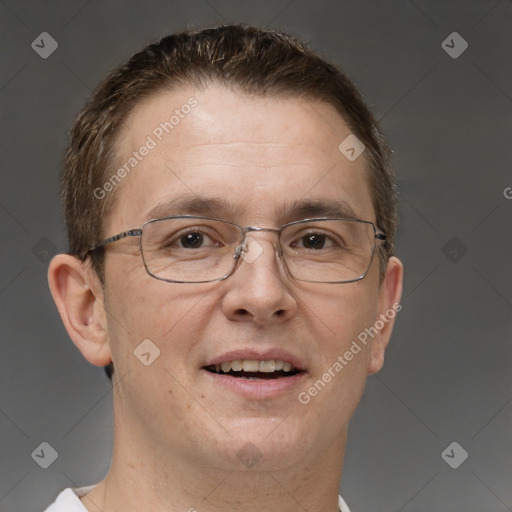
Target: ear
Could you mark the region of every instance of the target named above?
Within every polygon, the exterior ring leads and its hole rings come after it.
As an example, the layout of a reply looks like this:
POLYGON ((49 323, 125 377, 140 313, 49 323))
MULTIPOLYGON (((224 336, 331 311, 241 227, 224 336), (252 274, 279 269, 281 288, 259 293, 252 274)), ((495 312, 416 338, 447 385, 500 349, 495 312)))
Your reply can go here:
POLYGON ((87 361, 98 366, 104 366, 111 362, 111 355, 107 333, 107 317, 104 305, 103 290, 99 279, 88 263, 68 254, 58 254, 51 260, 48 272, 49 287, 65 327, 70 337, 87 361))
POLYGON ((369 363, 367 370, 368 374, 375 374, 383 367, 385 350, 390 339, 396 315, 402 308, 400 301, 402 293, 403 271, 403 264, 395 257, 391 257, 388 262, 386 268, 386 273, 384 279, 380 285, 377 304, 377 316, 375 320, 375 326, 380 328, 372 343, 369 363))

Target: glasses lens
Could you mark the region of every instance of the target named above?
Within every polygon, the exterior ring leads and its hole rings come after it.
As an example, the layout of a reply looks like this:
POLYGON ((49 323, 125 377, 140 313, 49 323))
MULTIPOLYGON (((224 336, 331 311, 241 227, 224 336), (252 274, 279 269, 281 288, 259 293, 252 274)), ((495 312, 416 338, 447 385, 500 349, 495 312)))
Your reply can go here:
POLYGON ((229 274, 237 261, 232 256, 242 241, 242 234, 238 227, 227 222, 195 217, 186 218, 158 219, 145 224, 143 228, 141 245, 144 262, 149 273, 160 279, 178 282, 205 282, 219 279, 229 274))
POLYGON ((284 258, 291 274, 299 280, 317 282, 348 282, 360 279, 366 274, 370 266, 375 246, 375 229, 372 223, 362 221, 348 220, 321 220, 294 223, 288 226, 282 231, 281 240, 284 258))

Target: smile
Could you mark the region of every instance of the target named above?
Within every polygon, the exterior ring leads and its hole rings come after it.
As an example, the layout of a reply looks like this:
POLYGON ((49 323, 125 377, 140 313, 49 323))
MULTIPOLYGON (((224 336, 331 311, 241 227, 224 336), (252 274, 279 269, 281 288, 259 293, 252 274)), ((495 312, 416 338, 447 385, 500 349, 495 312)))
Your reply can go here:
POLYGON ((280 360, 276 360, 236 359, 238 360, 225 361, 220 364, 210 365, 204 368, 209 372, 217 374, 230 376, 236 378, 252 380, 262 380, 284 378, 289 378, 299 373, 299 370, 293 366, 291 362, 280 360))

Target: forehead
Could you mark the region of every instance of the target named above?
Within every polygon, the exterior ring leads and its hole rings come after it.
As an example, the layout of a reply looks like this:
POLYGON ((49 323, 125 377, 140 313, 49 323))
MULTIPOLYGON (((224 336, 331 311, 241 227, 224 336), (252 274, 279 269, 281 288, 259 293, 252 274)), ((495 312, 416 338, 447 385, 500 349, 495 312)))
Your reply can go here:
POLYGON ((337 148, 352 132, 333 107, 322 102, 279 96, 266 97, 249 95, 232 91, 222 86, 212 84, 204 90, 185 89, 161 92, 139 103, 130 114, 118 136, 116 148, 117 160, 112 170, 125 169, 114 191, 116 200, 107 224, 108 231, 140 224, 154 213, 184 214, 196 212, 172 209, 172 205, 189 205, 204 199, 214 199, 225 208, 221 212, 240 222, 276 223, 303 201, 341 203, 356 216, 372 221, 374 215, 367 183, 366 163, 363 156, 351 162, 337 148))

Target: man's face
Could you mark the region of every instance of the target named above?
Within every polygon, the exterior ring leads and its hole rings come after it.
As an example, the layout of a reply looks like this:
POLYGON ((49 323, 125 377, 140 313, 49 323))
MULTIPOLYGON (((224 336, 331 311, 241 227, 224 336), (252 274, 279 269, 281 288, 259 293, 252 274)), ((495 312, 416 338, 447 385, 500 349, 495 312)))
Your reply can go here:
MULTIPOLYGON (((121 418, 125 429, 148 441, 143 451, 153 448, 155 458, 167 453, 230 470, 244 468, 237 455, 244 446, 257 457, 259 466, 268 469, 288 468, 299 459, 307 460, 341 446, 348 421, 361 396, 368 371, 370 347, 366 346, 305 405, 297 397, 321 378, 366 327, 373 325, 378 315, 378 260, 376 256, 365 279, 350 284, 324 284, 299 281, 288 276, 276 251, 277 235, 266 231, 249 233, 263 251, 254 261, 241 260, 234 274, 222 281, 198 284, 179 284, 160 281, 148 275, 141 259, 137 237, 119 241, 107 248, 105 297, 109 339, 118 381, 115 390, 116 417, 121 418), (294 363, 304 371, 295 376, 261 381, 218 375, 205 369, 213 362, 279 359, 294 363), (146 338, 159 348, 161 355, 146 367, 134 354, 134 349, 146 338)), ((117 150, 119 167, 151 137, 157 144, 120 183, 113 209, 104 226, 104 236, 139 227, 149 218, 188 214, 214 216, 246 226, 275 227, 313 215, 286 209, 301 201, 343 201, 359 218, 375 222, 363 156, 350 162, 337 148, 351 131, 330 105, 291 98, 265 98, 240 95, 212 84, 205 91, 187 90, 161 93, 136 106, 120 135, 117 150), (228 207, 206 210, 166 207, 167 202, 198 199, 222 199, 228 207), (193 96, 197 101, 168 133, 154 131, 193 96), (157 216, 151 210, 160 204, 157 216)))

